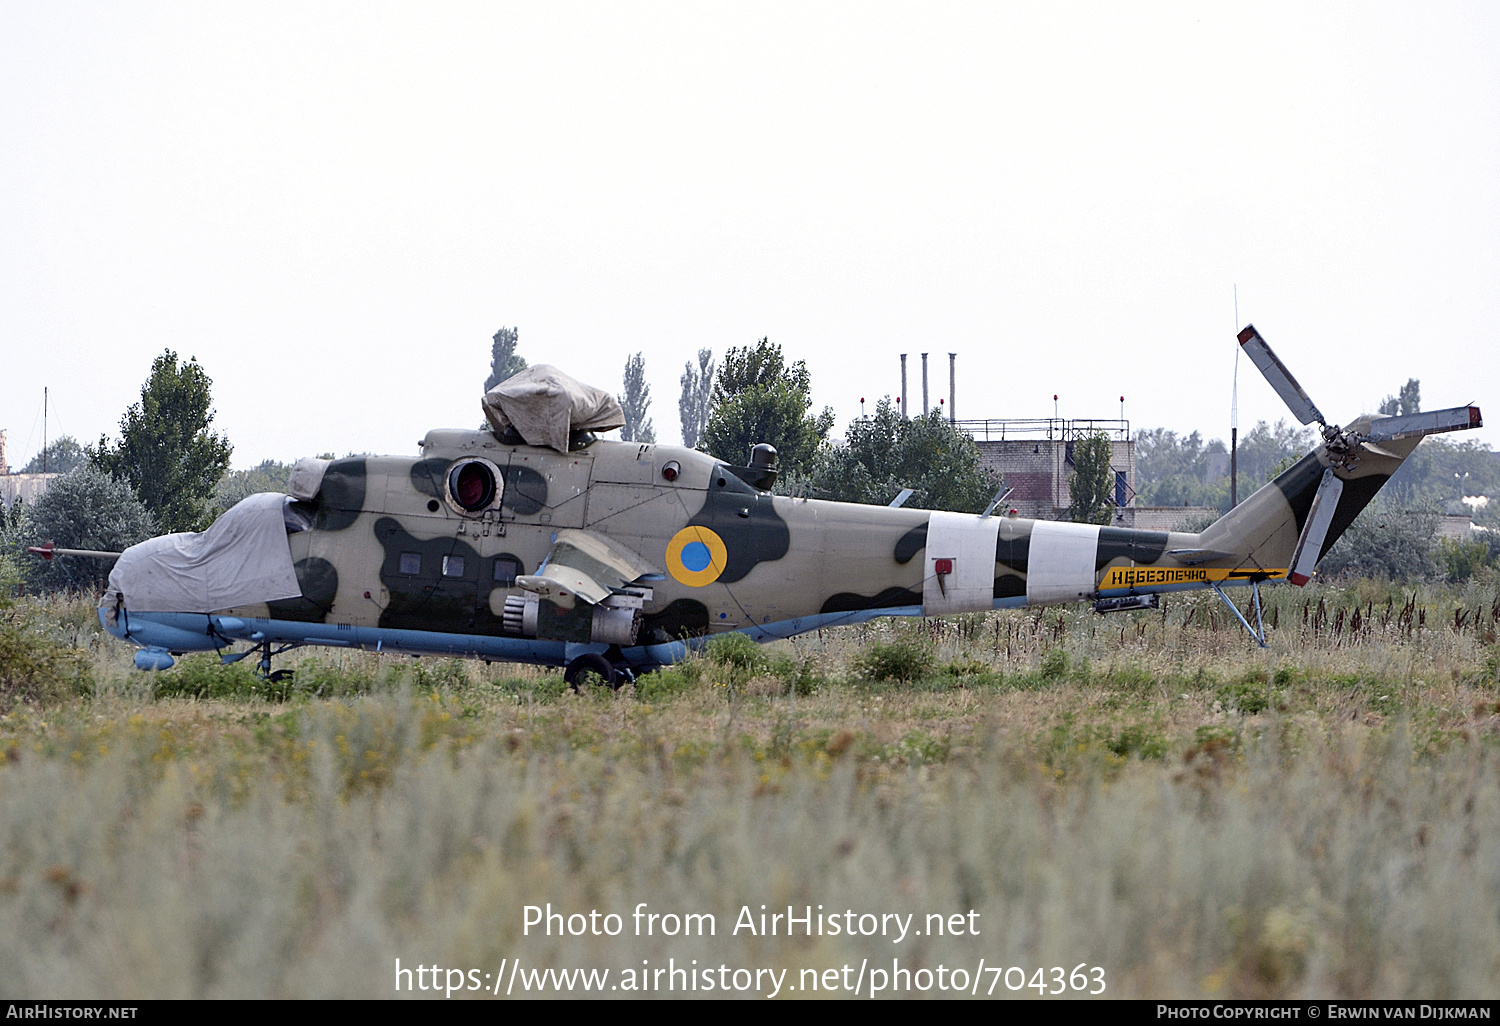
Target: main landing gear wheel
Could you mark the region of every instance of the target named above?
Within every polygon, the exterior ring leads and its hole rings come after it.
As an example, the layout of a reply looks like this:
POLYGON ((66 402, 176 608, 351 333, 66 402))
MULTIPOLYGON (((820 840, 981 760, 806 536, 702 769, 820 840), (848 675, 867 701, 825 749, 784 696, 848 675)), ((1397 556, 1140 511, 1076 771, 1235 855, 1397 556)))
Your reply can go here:
POLYGON ((567 684, 575 691, 581 691, 585 676, 591 674, 597 676, 603 684, 615 690, 620 686, 615 669, 604 655, 597 653, 589 653, 580 656, 571 661, 565 669, 564 678, 567 684))

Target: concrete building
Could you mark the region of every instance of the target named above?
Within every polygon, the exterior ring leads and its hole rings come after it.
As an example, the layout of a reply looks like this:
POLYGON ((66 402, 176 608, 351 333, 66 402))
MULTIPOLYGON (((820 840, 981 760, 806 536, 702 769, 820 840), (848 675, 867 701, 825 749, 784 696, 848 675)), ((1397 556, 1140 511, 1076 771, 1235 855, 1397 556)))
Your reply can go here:
POLYGON ((34 503, 46 490, 50 482, 61 475, 54 473, 36 474, 10 474, 0 475, 0 503, 7 509, 18 499, 29 505, 34 503))
POLYGON ((7 509, 18 499, 28 504, 33 503, 45 492, 50 481, 60 475, 55 473, 39 474, 25 474, 11 473, 6 445, 6 431, 0 428, 0 505, 7 509))
POLYGON ((1019 516, 1047 520, 1065 519, 1072 497, 1069 478, 1073 468, 1073 452, 1076 440, 1101 430, 1110 438, 1114 496, 1113 526, 1155 530, 1176 530, 1217 517, 1216 507, 1144 507, 1136 504, 1135 444, 1127 420, 1043 418, 1021 419, 956 420, 956 425, 971 435, 980 449, 982 466, 1004 478, 1005 487, 1012 489, 1003 506, 1017 511, 1019 516))
POLYGON ((956 425, 971 435, 980 449, 982 466, 1004 477, 1006 486, 1013 490, 1005 503, 1024 518, 1061 519, 1072 500, 1068 479, 1073 467, 1073 452, 1076 440, 1101 430, 1110 438, 1116 507, 1130 506, 1135 496, 1134 443, 1130 436, 1128 421, 1118 420, 1010 419, 958 420, 956 425))

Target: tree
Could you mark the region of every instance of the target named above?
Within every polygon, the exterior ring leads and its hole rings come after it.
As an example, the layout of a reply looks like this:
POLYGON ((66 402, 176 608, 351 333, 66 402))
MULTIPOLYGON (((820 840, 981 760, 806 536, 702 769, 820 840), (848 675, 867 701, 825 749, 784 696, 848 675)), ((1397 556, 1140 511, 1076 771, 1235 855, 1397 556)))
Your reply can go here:
POLYGON ((801 393, 810 397, 810 374, 803 360, 791 365, 786 364, 779 344, 770 344, 768 338, 762 338, 752 347, 732 347, 728 350, 713 387, 713 399, 716 406, 756 388, 769 388, 784 381, 801 393))
POLYGON ((1068 477, 1072 499, 1067 514, 1070 521, 1104 525, 1109 523, 1113 506, 1113 475, 1111 467, 1112 445, 1105 431, 1095 431, 1074 440, 1072 458, 1074 469, 1068 477))
POLYGON ((1157 506, 1212 505, 1226 510, 1229 496, 1228 463, 1225 446, 1220 439, 1212 439, 1205 443, 1197 430, 1181 438, 1174 432, 1161 428, 1138 431, 1135 438, 1136 490, 1143 504, 1157 506))
POLYGON ((215 414, 211 407, 210 378, 194 358, 180 365, 176 353, 169 349, 156 359, 141 392, 141 401, 131 406, 120 421, 121 439, 113 445, 102 435, 98 446, 85 449, 92 465, 129 484, 163 531, 190 531, 206 526, 212 514, 214 489, 228 467, 232 446, 226 438, 209 430, 215 414))
POLYGON ((1397 509, 1382 498, 1373 502, 1358 515, 1317 566, 1320 574, 1403 580, 1431 580, 1440 574, 1436 536, 1438 514, 1431 508, 1415 511, 1397 509))
MULTIPOLYGON (((52 481, 28 512, 28 545, 39 545, 51 541, 58 547, 118 551, 151 537, 155 532, 153 518, 126 481, 116 479, 91 466, 85 466, 52 481)), ((32 586, 46 590, 103 588, 113 562, 83 557, 56 557, 47 562, 37 558, 28 566, 27 575, 32 586)))
POLYGON ((779 346, 764 338, 752 347, 732 347, 727 353, 713 389, 714 405, 698 447, 739 465, 748 461, 751 447, 763 441, 777 447, 782 471, 794 474, 808 474, 834 420, 831 407, 816 416, 811 416, 810 375, 803 360, 787 366, 779 346))
MULTIPOLYGON (((1251 430, 1240 438, 1238 446, 1238 471, 1242 482, 1263 483, 1274 477, 1278 466, 1289 466, 1314 448, 1317 439, 1312 429, 1295 427, 1279 419, 1273 427, 1260 420, 1251 430)), ((1242 486, 1241 496, 1248 494, 1242 486)))
POLYGON ((1469 513, 1471 508, 1461 502, 1462 496, 1490 496, 1489 502, 1472 511, 1476 520, 1492 526, 1500 522, 1500 504, 1495 501, 1500 495, 1500 461, 1485 443, 1474 441, 1456 441, 1442 437, 1426 437, 1391 476, 1385 490, 1391 501, 1402 508, 1430 505, 1450 513, 1469 513))
POLYGON ((16 586, 25 580, 25 569, 35 557, 24 552, 30 538, 29 527, 29 506, 18 497, 8 508, 0 502, 0 610, 4 609, 16 586))
POLYGON ((906 506, 916 508, 980 513, 996 492, 996 477, 981 467, 979 449, 969 434, 952 426, 941 412, 934 410, 924 417, 903 418, 888 395, 877 403, 874 416, 851 421, 843 441, 826 448, 812 475, 812 486, 819 497, 851 502, 886 505, 904 488, 915 489, 906 506))
POLYGON ((84 448, 75 439, 68 435, 62 435, 47 445, 43 453, 39 453, 32 458, 20 472, 28 474, 45 472, 50 473, 67 473, 84 464, 87 460, 84 448))
POLYGON ((262 492, 284 492, 294 465, 267 459, 251 469, 231 472, 223 477, 215 488, 214 499, 216 514, 224 512, 250 495, 262 492))
POLYGON ((501 327, 492 338, 492 352, 491 371, 484 384, 484 391, 488 392, 491 388, 527 368, 527 361, 515 353, 518 337, 518 327, 511 328, 501 327))
POLYGON ((1389 395, 1379 404, 1379 413, 1386 416, 1414 414, 1420 412, 1420 385, 1418 379, 1410 378, 1405 385, 1400 388, 1398 395, 1389 395))
POLYGON ((696 447, 703 435, 711 411, 715 377, 715 367, 710 348, 699 349, 697 369, 689 360, 685 365, 685 370, 680 380, 681 386, 679 409, 682 430, 683 444, 688 447, 696 447))
POLYGON ((620 434, 623 440, 654 443, 656 439, 653 425, 647 414, 650 404, 650 388, 645 379, 643 356, 638 352, 626 360, 623 377, 624 393, 618 397, 626 420, 620 434))

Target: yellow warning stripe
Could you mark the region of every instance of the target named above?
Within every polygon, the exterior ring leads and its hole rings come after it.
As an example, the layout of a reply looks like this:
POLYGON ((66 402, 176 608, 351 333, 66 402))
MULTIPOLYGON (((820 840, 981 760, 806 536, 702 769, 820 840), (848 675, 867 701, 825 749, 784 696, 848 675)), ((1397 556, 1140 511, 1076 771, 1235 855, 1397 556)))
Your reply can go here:
POLYGON ((1098 586, 1099 590, 1108 590, 1200 582, 1204 583, 1255 578, 1268 579, 1285 578, 1287 570, 1276 568, 1260 570, 1244 568, 1172 567, 1136 566, 1132 567, 1111 567, 1105 573, 1098 586))

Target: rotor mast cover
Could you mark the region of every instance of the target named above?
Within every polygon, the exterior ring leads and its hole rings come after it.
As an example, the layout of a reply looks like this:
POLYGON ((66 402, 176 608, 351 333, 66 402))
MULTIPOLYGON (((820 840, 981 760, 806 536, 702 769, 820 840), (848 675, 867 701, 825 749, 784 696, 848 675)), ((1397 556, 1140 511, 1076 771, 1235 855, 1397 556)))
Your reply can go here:
POLYGON ((567 453, 570 433, 578 431, 605 431, 625 426, 625 417, 618 400, 608 392, 579 382, 551 365, 540 364, 531 367, 496 385, 483 396, 481 406, 487 419, 498 436, 513 427, 528 444, 548 447, 567 453))

